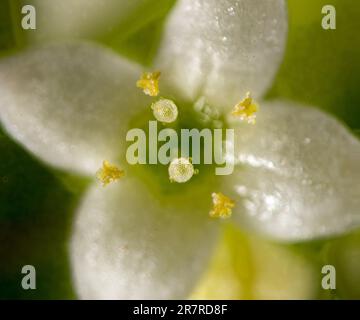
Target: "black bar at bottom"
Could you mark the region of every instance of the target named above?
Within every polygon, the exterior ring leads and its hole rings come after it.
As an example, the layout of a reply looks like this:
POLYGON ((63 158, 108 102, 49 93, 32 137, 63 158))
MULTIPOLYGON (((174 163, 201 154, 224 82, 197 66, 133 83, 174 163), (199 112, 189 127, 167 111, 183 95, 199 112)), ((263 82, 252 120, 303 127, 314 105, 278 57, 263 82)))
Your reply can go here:
POLYGON ((342 314, 346 311, 348 314, 353 309, 356 313, 360 306, 360 301, 329 300, 325 301, 228 301, 224 300, 214 301, 193 301, 189 300, 153 301, 140 300, 124 301, 69 301, 31 300, 6 301, 4 300, 0 302, 0 317, 3 318, 7 315, 16 316, 26 316, 33 315, 36 319, 44 317, 48 319, 55 315, 67 317, 75 312, 85 315, 97 316, 101 319, 115 318, 120 319, 225 319, 241 318, 246 319, 265 315, 264 316, 268 317, 272 315, 281 318, 291 319, 295 316, 309 317, 309 315, 313 315, 314 310, 318 309, 322 319, 329 315, 333 315, 338 311, 342 314))

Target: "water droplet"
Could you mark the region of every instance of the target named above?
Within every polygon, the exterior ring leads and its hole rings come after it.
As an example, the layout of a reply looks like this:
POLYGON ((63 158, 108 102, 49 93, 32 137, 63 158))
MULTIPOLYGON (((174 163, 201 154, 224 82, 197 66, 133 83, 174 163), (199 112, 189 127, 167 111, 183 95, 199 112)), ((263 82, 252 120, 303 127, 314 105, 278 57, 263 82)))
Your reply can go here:
POLYGON ((241 186, 236 186, 236 191, 237 191, 239 195, 244 196, 246 196, 248 192, 246 186, 240 185, 241 186))
POLYGON ((235 10, 234 7, 229 7, 227 10, 228 13, 232 16, 236 15, 235 14, 235 10))

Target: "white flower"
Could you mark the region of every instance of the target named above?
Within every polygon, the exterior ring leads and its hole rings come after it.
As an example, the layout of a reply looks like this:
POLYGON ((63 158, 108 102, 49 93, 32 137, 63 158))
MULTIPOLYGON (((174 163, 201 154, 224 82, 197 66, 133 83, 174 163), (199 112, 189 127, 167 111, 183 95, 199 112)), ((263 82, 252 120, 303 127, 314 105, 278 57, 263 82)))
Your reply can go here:
MULTIPOLYGON (((125 134, 139 114, 148 111, 151 100, 140 92, 135 83, 142 71, 140 67, 101 47, 88 43, 79 42, 44 46, 2 60, 0 64, 0 120, 10 135, 36 156, 55 167, 93 176, 104 159, 120 163, 127 171, 126 178, 105 188, 93 185, 83 199, 77 213, 71 244, 71 262, 76 291, 81 298, 153 299, 160 298, 183 298, 188 295, 206 265, 217 235, 218 221, 210 221, 208 215, 214 186, 234 200, 233 219, 242 226, 274 238, 288 241, 303 240, 343 233, 360 224, 360 147, 359 142, 336 120, 318 110, 285 102, 263 103, 255 126, 228 118, 228 123, 236 129, 235 154, 236 169, 233 175, 221 178, 222 186, 200 173, 199 180, 171 188, 153 174, 143 173, 144 180, 125 163, 125 134)), ((203 96, 209 105, 219 107, 225 115, 250 90, 258 100, 271 83, 282 57, 287 27, 284 0, 180 0, 169 17, 154 67, 162 71, 161 93, 186 103, 193 103, 203 96)))

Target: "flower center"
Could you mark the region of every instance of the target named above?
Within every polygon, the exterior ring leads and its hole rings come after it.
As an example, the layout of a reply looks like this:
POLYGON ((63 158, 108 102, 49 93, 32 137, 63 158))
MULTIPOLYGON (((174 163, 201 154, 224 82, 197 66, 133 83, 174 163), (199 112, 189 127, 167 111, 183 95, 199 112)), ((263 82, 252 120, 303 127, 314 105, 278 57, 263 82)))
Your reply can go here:
MULTIPOLYGON (((173 128, 165 128, 166 134, 158 136, 156 128, 155 133, 156 137, 151 137, 150 133, 155 134, 150 128, 157 127, 157 123, 149 118, 149 114, 142 115, 134 118, 136 132, 146 140, 146 131, 148 127, 149 148, 145 147, 146 143, 142 143, 143 149, 140 164, 146 164, 146 158, 151 159, 149 164, 158 164, 153 154, 149 154, 150 149, 157 148, 158 140, 164 141, 168 138, 176 137, 177 144, 167 140, 166 149, 172 158, 168 168, 168 177, 170 181, 182 184, 189 181, 194 175, 198 173, 198 169, 194 169, 191 157, 195 156, 198 161, 202 150, 210 147, 215 158, 220 141, 221 149, 228 136, 223 134, 216 145, 215 139, 206 140, 206 133, 211 133, 211 128, 222 131, 225 123, 218 110, 207 104, 205 98, 201 97, 192 105, 188 103, 181 103, 184 112, 179 113, 177 105, 170 99, 161 98, 150 105, 153 115, 163 126, 168 125, 173 128), (181 143, 181 157, 172 157, 174 153, 179 156, 178 131, 182 133, 184 128, 187 133, 193 131, 199 135, 195 147, 190 145, 189 136, 187 143, 187 156, 182 155, 184 147, 181 143), (201 132, 197 129, 201 128, 205 131, 201 132), (203 143, 201 146, 201 137, 203 137, 203 143), (190 154, 190 149, 196 154, 190 154), (150 126, 145 126, 147 121, 150 126)), ((232 214, 232 209, 235 205, 234 201, 221 193, 211 192, 213 207, 208 216, 214 218, 229 218, 232 214)), ((248 92, 243 100, 236 104, 231 114, 254 125, 258 106, 248 92)), ((150 72, 143 74, 136 84, 147 95, 154 97, 159 95, 159 84, 160 72, 150 72)), ((103 166, 96 174, 104 186, 122 177, 125 172, 104 160, 103 166)), ((168 179, 163 179, 165 170, 158 166, 150 166, 160 182, 156 186, 164 186, 167 194, 171 189, 168 183, 168 179)), ((206 183, 200 183, 202 189, 209 189, 214 179, 210 179, 208 174, 203 174, 209 170, 202 170, 202 178, 207 175, 206 183)), ((194 162, 198 164, 204 163, 208 165, 214 163, 207 159, 203 162, 194 162)), ((140 157, 135 156, 131 158, 137 161, 140 157)), ((151 183, 154 187, 153 178, 150 178, 151 183)), ((140 174, 144 179, 144 170, 140 174)), ((209 153, 203 152, 205 158, 209 153)), ((132 174, 136 174, 136 170, 132 170, 132 174)), ((163 158, 167 158, 166 153, 163 158)))
MULTIPOLYGON (((149 106, 132 118, 129 124, 128 132, 134 132, 134 139, 128 140, 126 145, 127 153, 133 161, 127 169, 130 175, 136 175, 147 181, 152 187, 161 189, 165 194, 185 192, 185 189, 192 188, 205 189, 209 195, 214 191, 211 187, 212 181, 219 180, 215 173, 216 169, 225 167, 225 163, 215 159, 215 151, 223 147, 223 141, 227 138, 226 128, 216 129, 220 132, 214 133, 214 123, 204 118, 204 113, 195 110, 193 103, 180 100, 160 99, 149 106)), ((217 118, 219 128, 223 125, 223 119, 220 114, 217 118)), ((125 155, 121 155, 123 159, 125 155)))

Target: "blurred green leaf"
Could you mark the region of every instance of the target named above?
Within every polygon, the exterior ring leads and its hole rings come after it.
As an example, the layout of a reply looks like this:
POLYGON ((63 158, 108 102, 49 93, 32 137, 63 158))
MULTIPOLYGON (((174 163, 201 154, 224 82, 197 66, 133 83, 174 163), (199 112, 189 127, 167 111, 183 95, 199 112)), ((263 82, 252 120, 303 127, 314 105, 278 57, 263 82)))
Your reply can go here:
POLYGON ((144 17, 143 21, 134 28, 129 30, 125 33, 114 33, 101 40, 104 42, 122 55, 127 57, 145 66, 150 66, 159 46, 165 21, 170 10, 173 6, 176 0, 162 0, 165 1, 163 6, 159 5, 158 1, 155 5, 145 9, 142 13, 145 13, 155 9, 157 15, 151 18, 151 15, 144 17))
POLYGON ((113 31, 108 34, 103 36, 99 40, 106 43, 114 43, 126 40, 135 35, 135 37, 139 39, 139 37, 135 34, 137 34, 146 27, 150 26, 158 20, 162 20, 168 13, 173 6, 176 0, 159 0, 155 1, 143 1, 142 5, 138 7, 137 11, 132 12, 123 23, 118 25, 113 31))
POLYGON ((327 248, 327 264, 330 264, 334 266, 336 270, 336 282, 337 286, 336 290, 339 294, 341 298, 350 299, 360 299, 360 231, 357 231, 341 238, 330 242, 327 248))
POLYGON ((13 49, 16 47, 21 45, 22 41, 22 37, 20 29, 20 20, 18 18, 20 15, 19 5, 17 0, 2 0, 0 3, 0 54, 5 51, 13 49), (19 22, 16 23, 17 19, 19 22))
POLYGON ((136 32, 136 33, 125 39, 119 38, 113 38, 108 44, 122 55, 141 64, 145 66, 150 66, 154 57, 155 56, 160 42, 165 18, 161 18, 154 21, 144 27, 136 32))
POLYGON ((360 28, 360 3, 352 0, 288 0, 289 30, 287 48, 284 60, 269 96, 285 98, 316 106, 329 111, 345 121, 352 129, 360 129, 360 96, 359 92, 360 72, 360 39, 358 35, 360 28), (323 15, 321 11, 322 7, 327 4, 334 5, 337 12, 337 30, 324 30, 321 26, 323 15))
POLYGON ((23 31, 27 44, 43 43, 71 39, 82 39, 95 41, 110 45, 114 41, 118 42, 128 38, 149 24, 158 19, 165 16, 173 4, 175 0, 138 0, 128 1, 108 0, 104 4, 102 0, 97 0, 92 2, 83 0, 73 6, 73 0, 60 1, 38 0, 14 0, 20 3, 21 6, 26 4, 34 6, 36 10, 37 26, 36 30, 27 30, 23 31))
POLYGON ((47 168, 40 164, 8 138, 0 132, 0 253, 0 298, 24 298, 28 299, 63 298, 74 298, 70 276, 68 256, 68 242, 72 220, 72 213, 77 200, 59 181, 47 168), (27 264, 34 265, 37 272, 37 290, 23 290, 21 286, 21 280, 23 276, 21 272, 22 267, 27 264))

